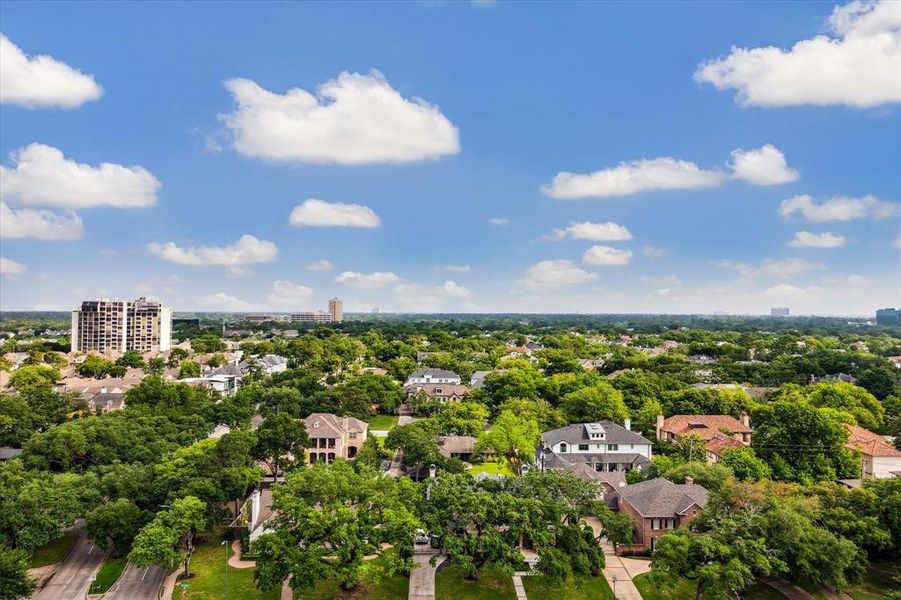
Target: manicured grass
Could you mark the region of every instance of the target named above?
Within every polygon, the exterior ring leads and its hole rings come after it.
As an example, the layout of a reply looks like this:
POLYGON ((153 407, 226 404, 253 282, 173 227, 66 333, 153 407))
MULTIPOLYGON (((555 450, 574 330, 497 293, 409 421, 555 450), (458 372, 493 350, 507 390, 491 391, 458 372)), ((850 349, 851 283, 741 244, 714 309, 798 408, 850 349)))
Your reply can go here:
POLYGON ((43 546, 36 549, 29 559, 29 568, 36 568, 51 565, 60 562, 67 554, 76 541, 78 536, 70 534, 64 534, 58 538, 49 542, 43 546))
POLYGON ((889 564, 877 564, 865 573, 862 581, 843 590, 847 594, 855 600, 881 600, 886 593, 901 587, 901 574, 899 574, 897 568, 889 564), (889 578, 894 576, 894 580, 889 578))
POLYGON ((97 573, 95 581, 90 585, 89 594, 100 594, 106 592, 116 582, 126 566, 128 561, 126 557, 114 558, 108 556, 97 573))
POLYGON ((311 589, 297 590, 292 597, 296 600, 391 600, 407 598, 409 586, 409 578, 403 575, 390 575, 384 572, 382 558, 377 558, 366 563, 361 582, 351 590, 345 590, 340 587, 336 580, 332 579, 321 582, 311 589))
POLYGON ((785 600, 785 597, 782 593, 767 585, 762 583, 758 583, 744 591, 741 595, 743 600, 785 600))
POLYGON ((694 600, 696 592, 696 586, 695 582, 685 579, 681 579, 673 588, 661 588, 652 583, 649 578, 649 574, 645 573, 637 576, 633 578, 633 582, 644 600, 694 600))
POLYGON ((512 476, 513 472, 509 468, 506 463, 494 462, 487 462, 483 463, 474 464, 472 468, 469 472, 474 476, 478 474, 483 473, 494 475, 500 474, 498 475, 512 476))
POLYGON ((369 422, 369 430, 390 430, 397 425, 399 418, 398 416, 388 415, 378 415, 369 422))
POLYGON ((577 598, 581 600, 613 600, 612 590, 603 575, 579 580, 570 579, 562 585, 553 585, 542 575, 522 576, 523 586, 529 600, 561 600, 567 598, 577 598))
POLYGON ((485 569, 479 572, 477 579, 473 581, 467 580, 460 569, 452 565, 441 570, 436 575, 436 600, 515 600, 516 596, 512 581, 512 577, 493 569, 485 569))
MULTIPOLYGON (((190 565, 192 576, 187 582, 190 600, 218 600, 224 597, 225 583, 225 557, 226 547, 221 545, 223 529, 217 529, 203 533, 193 554, 190 565)), ((229 597, 251 600, 277 600, 281 597, 279 586, 263 593, 256 589, 253 579, 254 568, 239 569, 228 567, 228 583, 229 597)), ((178 581, 173 592, 172 600, 181 600, 180 584, 184 581, 178 581)), ((229 544, 228 549, 229 557, 233 553, 229 544)))

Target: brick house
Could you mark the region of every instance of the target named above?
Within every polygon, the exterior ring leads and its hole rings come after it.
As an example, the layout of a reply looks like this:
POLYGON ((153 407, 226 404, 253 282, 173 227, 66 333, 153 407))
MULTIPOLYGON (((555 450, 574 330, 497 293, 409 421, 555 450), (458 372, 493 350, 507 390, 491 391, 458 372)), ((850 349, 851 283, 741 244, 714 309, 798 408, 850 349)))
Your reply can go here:
POLYGON ((640 554, 648 554, 656 548, 656 539, 671 530, 688 525, 693 518, 697 516, 707 503, 709 494, 704 487, 694 483, 689 476, 684 484, 676 484, 663 478, 658 478, 634 484, 617 487, 604 497, 608 506, 630 516, 634 525, 634 536, 632 545, 621 545, 617 547, 617 555, 640 554))
POLYGON ((726 448, 730 447, 749 446, 751 442, 752 430, 747 412, 742 412, 739 420, 729 415, 675 415, 668 418, 658 415, 655 428, 657 441, 674 441, 681 437, 694 435, 706 440, 706 459, 710 462, 717 462, 726 448))
POLYGON ((407 397, 411 397, 423 395, 429 399, 443 403, 460 401, 464 399, 471 389, 465 385, 455 384, 412 384, 404 387, 407 397))
POLYGON ((329 413, 313 413, 304 419, 307 432, 311 442, 310 446, 306 449, 307 460, 310 464, 323 461, 328 463, 338 458, 349 460, 355 458, 367 438, 368 423, 349 416, 340 417, 329 413))

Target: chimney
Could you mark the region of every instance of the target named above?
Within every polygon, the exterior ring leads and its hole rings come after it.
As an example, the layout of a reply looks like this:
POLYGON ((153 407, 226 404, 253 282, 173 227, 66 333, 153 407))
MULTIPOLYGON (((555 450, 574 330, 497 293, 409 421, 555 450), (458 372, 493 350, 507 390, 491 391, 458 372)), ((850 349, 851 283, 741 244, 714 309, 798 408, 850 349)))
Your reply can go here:
POLYGON ((686 476, 685 479, 685 484, 688 485, 692 485, 694 482, 693 478, 690 476, 686 476))
POLYGON ((627 418, 624 419, 624 425, 625 429, 630 430, 631 430, 631 419, 627 417, 627 418))
POLYGON ((740 416, 740 420, 743 425, 747 428, 750 428, 750 424, 749 417, 748 413, 746 411, 742 411, 740 416))
POLYGON ((662 414, 658 414, 656 418, 656 427, 655 425, 656 433, 656 439, 660 442, 663 438, 662 428, 664 424, 664 418, 662 414))
POLYGON ((103 386, 105 387, 101 387, 100 392, 102 394, 106 394, 107 392, 107 387, 103 386))

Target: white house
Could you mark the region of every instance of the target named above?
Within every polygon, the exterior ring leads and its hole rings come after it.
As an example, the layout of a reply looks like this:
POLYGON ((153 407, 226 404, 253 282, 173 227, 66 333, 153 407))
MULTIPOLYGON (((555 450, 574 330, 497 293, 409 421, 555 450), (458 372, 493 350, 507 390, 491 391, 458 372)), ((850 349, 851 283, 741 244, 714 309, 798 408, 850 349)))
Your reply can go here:
POLYGON ((577 464, 585 464, 598 471, 626 471, 636 468, 641 469, 651 464, 652 442, 630 429, 630 421, 626 418, 625 427, 609 421, 575 424, 549 431, 542 434, 537 454, 538 467, 554 469, 568 469, 577 464))
POLYGON ((412 372, 408 377, 404 385, 407 386, 415 384, 442 384, 461 385, 461 377, 452 371, 434 368, 426 368, 424 369, 418 369, 412 372))

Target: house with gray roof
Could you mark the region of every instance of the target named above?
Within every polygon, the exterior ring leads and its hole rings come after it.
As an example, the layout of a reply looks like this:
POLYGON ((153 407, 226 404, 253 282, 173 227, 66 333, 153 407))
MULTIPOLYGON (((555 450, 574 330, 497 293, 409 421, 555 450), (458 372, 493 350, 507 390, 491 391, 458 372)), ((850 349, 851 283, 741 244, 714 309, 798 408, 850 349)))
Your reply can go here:
POLYGON ((487 376, 492 372, 490 371, 476 371, 472 373, 470 381, 470 388, 483 388, 485 384, 485 380, 487 376))
POLYGON ((543 433, 536 454, 536 463, 539 468, 571 470, 578 464, 585 464, 599 472, 628 471, 632 469, 643 469, 651 465, 652 442, 630 429, 630 422, 627 418, 624 426, 606 420, 592 423, 573 424, 543 433))
POLYGON ((461 377, 457 374, 451 371, 437 368, 425 368, 423 369, 417 369, 410 374, 405 382, 405 387, 416 384, 442 384, 461 385, 461 377))
POLYGON ((692 478, 686 477, 685 483, 677 484, 663 478, 658 478, 615 488, 605 499, 611 508, 629 516, 634 524, 633 543, 629 545, 619 545, 616 550, 617 554, 644 554, 652 552, 656 547, 656 540, 670 530, 687 525, 707 505, 708 495, 706 488, 693 482, 692 478))

